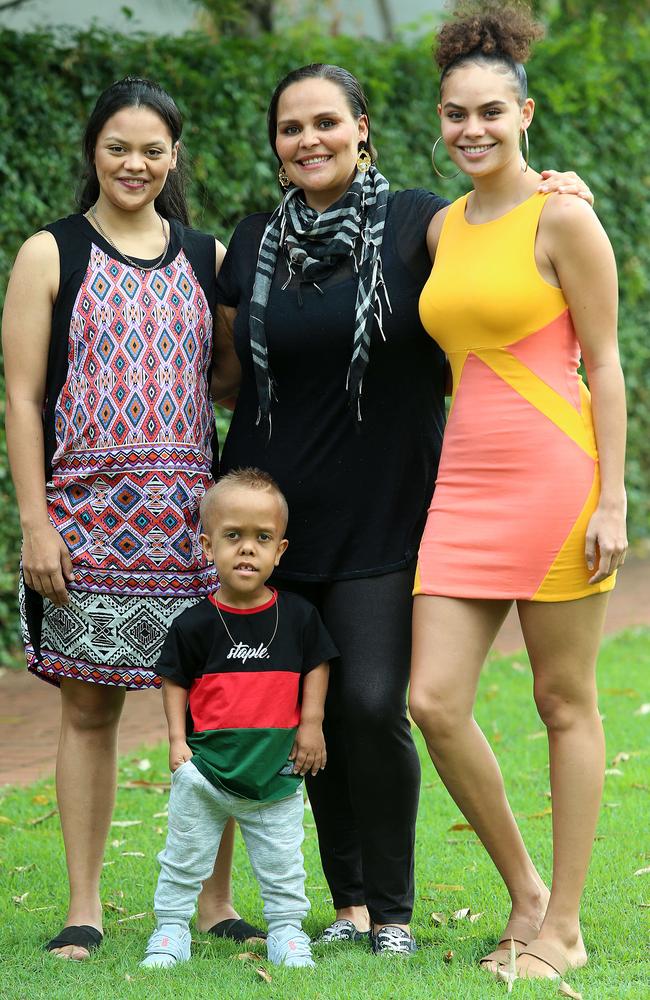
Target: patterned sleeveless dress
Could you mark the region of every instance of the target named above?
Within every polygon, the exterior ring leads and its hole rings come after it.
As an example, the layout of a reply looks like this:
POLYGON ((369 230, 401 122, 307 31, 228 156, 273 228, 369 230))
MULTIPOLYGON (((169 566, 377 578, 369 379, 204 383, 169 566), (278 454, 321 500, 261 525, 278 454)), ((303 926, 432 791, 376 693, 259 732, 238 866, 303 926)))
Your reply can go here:
POLYGON ((73 215, 44 228, 53 233, 59 247, 61 280, 53 315, 44 412, 45 455, 48 514, 70 551, 76 580, 69 585, 69 604, 59 609, 21 583, 21 618, 28 670, 57 685, 62 677, 139 690, 161 684, 152 669, 172 619, 216 588, 213 566, 207 564, 199 544, 199 503, 217 471, 218 453, 209 384, 212 350, 212 316, 216 292, 214 239, 172 221, 167 255, 154 271, 128 264, 94 229, 83 215, 73 215))
POLYGON ((467 195, 452 204, 444 221, 433 270, 419 300, 422 324, 448 355, 453 373, 454 389, 436 485, 420 549, 414 593, 472 598, 566 601, 613 589, 616 574, 592 586, 584 555, 587 526, 600 494, 599 465, 588 391, 579 374, 580 349, 563 292, 540 276, 535 260, 535 239, 546 196, 535 194, 501 217, 483 224, 470 224, 465 217, 467 195))

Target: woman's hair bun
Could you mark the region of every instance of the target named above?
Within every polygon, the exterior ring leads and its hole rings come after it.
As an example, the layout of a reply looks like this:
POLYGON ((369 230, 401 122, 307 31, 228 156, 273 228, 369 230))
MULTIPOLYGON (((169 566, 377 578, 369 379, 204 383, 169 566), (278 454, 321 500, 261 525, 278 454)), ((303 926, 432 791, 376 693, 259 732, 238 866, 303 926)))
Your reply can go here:
POLYGON ((529 56, 531 44, 544 36, 543 27, 533 19, 528 4, 514 0, 505 3, 489 0, 482 2, 462 0, 455 7, 453 18, 440 29, 435 55, 437 63, 443 71, 457 60, 472 53, 495 57, 502 56, 508 57, 516 63, 524 63, 529 56))

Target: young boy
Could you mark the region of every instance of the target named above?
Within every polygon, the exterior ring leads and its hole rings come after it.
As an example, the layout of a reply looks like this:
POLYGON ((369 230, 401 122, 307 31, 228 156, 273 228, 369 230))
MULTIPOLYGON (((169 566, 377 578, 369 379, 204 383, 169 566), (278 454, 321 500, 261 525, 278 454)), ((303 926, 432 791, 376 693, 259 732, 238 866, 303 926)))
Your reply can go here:
POLYGON ((206 492, 201 505, 202 548, 219 573, 220 589, 180 615, 171 625, 156 670, 163 679, 163 702, 169 729, 171 782, 167 844, 158 857, 161 869, 154 900, 158 928, 149 939, 143 966, 170 966, 190 958, 189 924, 202 883, 211 875, 222 832, 229 817, 238 820, 261 891, 269 933, 267 943, 269 961, 290 966, 313 966, 308 937, 300 927, 310 905, 304 893, 302 775, 324 768, 326 760, 322 723, 330 658, 338 654, 315 609, 298 595, 277 592, 265 584, 289 543, 284 537, 288 514, 286 500, 270 476, 253 468, 230 472, 206 492))

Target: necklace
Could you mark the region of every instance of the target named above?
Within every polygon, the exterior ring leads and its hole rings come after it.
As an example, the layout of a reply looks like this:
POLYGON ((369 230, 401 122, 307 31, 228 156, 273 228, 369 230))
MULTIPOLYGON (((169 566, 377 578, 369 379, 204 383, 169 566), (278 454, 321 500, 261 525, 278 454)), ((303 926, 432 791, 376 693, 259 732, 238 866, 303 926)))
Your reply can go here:
POLYGON ((245 661, 251 658, 269 658, 269 654, 268 650, 274 639, 278 630, 279 618, 279 605, 277 594, 275 600, 275 608, 276 612, 275 625, 272 635, 267 644, 260 643, 257 647, 252 647, 248 644, 235 640, 230 631, 223 616, 216 597, 212 602, 218 613, 225 631, 233 645, 227 655, 227 659, 237 659, 245 661))
POLYGON ((137 269, 144 271, 152 271, 159 267, 166 255, 169 248, 170 237, 166 232, 163 218, 157 211, 156 214, 161 223, 162 232, 165 245, 161 256, 151 265, 145 266, 133 260, 119 248, 102 227, 98 219, 94 206, 91 206, 86 214, 86 217, 91 216, 94 225, 100 233, 113 249, 117 251, 127 262, 137 269))

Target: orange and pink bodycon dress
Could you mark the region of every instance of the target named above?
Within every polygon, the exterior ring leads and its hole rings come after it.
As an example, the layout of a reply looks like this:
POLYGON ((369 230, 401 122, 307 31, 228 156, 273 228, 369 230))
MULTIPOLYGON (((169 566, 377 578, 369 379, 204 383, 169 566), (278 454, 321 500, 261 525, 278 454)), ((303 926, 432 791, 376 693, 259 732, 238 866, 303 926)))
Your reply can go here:
POLYGON ((517 599, 552 602, 576 599, 614 588, 615 574, 592 586, 585 558, 585 530, 599 500, 599 466, 588 391, 578 372, 580 350, 563 291, 545 281, 537 270, 534 251, 537 228, 547 196, 535 194, 500 218, 483 224, 470 224, 465 217, 466 195, 451 205, 443 225, 435 265, 420 298, 421 323, 449 356, 454 387, 436 486, 420 548, 414 593, 479 599, 517 599))

